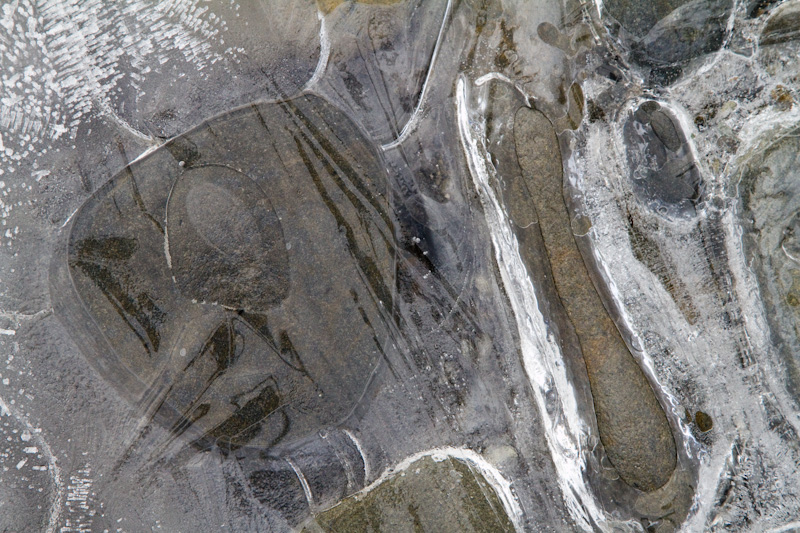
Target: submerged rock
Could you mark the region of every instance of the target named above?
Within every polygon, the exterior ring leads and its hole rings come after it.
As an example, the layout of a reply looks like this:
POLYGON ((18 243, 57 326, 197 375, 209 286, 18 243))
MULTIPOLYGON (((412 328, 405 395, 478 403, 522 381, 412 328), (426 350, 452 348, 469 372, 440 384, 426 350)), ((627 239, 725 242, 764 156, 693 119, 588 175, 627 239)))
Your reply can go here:
POLYGON ((664 215, 674 215, 689 216, 695 214, 695 207, 703 198, 703 180, 685 136, 678 122, 668 109, 653 100, 642 103, 628 119, 623 127, 628 165, 632 172, 631 179, 632 187, 638 199, 653 210, 664 215))
POLYGON ((198 301, 216 302, 231 308, 263 311, 286 297, 290 283, 288 252, 283 238, 281 224, 265 192, 251 179, 244 174, 223 166, 208 165, 186 171, 179 176, 171 192, 167 207, 166 233, 171 267, 180 291, 198 301))
MULTIPOLYGON (((345 4, 351 10, 335 9, 325 18, 332 51, 313 90, 341 109, 374 139, 382 143, 388 143, 398 138, 420 103, 427 76, 435 58, 435 47, 446 10, 446 2, 426 2, 419 0, 400 2, 396 0, 371 0, 345 4)), ((319 0, 322 9, 331 9, 343 3, 339 0, 319 0)))
POLYGON ((513 532, 515 529, 497 494, 484 477, 474 466, 460 459, 449 457, 443 460, 430 457, 425 457, 412 463, 402 471, 394 474, 364 494, 344 501, 340 504, 317 515, 314 521, 304 529, 304 533, 348 533, 358 531, 370 531, 378 533, 412 532, 417 533, 448 533, 513 532))
POLYGON ((534 205, 557 292, 578 337, 589 377, 600 437, 611 462, 627 484, 643 491, 652 491, 666 484, 677 465, 676 447, 668 421, 645 376, 623 341, 594 286, 573 234, 571 219, 563 195, 563 175, 560 148, 550 121, 539 111, 523 108, 515 114, 514 134, 520 166, 534 205))
POLYGON ((700 431, 705 432, 710 431, 713 427, 713 421, 710 415, 702 411, 697 411, 694 417, 695 423, 700 431))
MULTIPOLYGON (((357 451, 314 441, 298 451, 297 445, 320 430, 335 427, 353 414, 389 350, 394 274, 393 224, 386 195, 386 175, 379 155, 346 116, 316 96, 308 96, 278 103, 247 106, 222 115, 185 134, 128 167, 89 198, 72 219, 65 254, 54 263, 53 281, 57 312, 92 365, 141 411, 170 431, 170 440, 191 444, 189 450, 219 450, 226 456, 250 448, 279 457, 289 453, 295 469, 305 473, 315 501, 331 503, 364 486, 363 464, 357 477, 334 470, 334 457, 349 465, 361 460, 357 451)), ((262 485, 288 471, 286 466, 252 478, 262 485)), ((297 505, 285 502, 294 517, 297 505)))
POLYGON ((797 330, 800 325, 800 167, 797 162, 800 151, 799 129, 775 139, 765 147, 752 154, 740 171, 739 189, 742 205, 742 221, 746 231, 744 241, 747 250, 754 260, 753 264, 767 310, 766 316, 776 345, 782 357, 783 371, 788 386, 796 401, 800 401, 800 337, 797 330))
POLYGON ((680 75, 683 68, 690 60, 719 49, 724 41, 727 31, 727 24, 733 5, 732 0, 662 0, 651 2, 636 0, 613 0, 603 3, 604 11, 618 22, 620 27, 614 31, 630 47, 632 59, 639 65, 649 70, 652 81, 659 83, 670 83, 680 75))
POLYGON ((762 32, 758 43, 763 46, 767 46, 800 39, 800 1, 794 0, 785 3, 776 8, 769 18, 762 32))

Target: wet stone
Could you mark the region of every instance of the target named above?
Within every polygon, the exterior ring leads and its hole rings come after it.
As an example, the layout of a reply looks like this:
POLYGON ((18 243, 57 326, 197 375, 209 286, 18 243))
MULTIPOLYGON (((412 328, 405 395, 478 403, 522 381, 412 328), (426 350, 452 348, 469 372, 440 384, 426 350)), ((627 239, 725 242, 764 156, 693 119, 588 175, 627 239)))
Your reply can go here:
POLYGON ((429 531, 785 531, 798 520, 800 377, 800 178, 797 155, 798 0, 612 0, 595 2, 532 0, 73 0, 13 0, 0 4, 0 442, 0 531, 429 531))
POLYGON ((218 449, 227 454, 248 446, 270 451, 342 422, 360 401, 384 355, 383 350, 390 326, 394 272, 393 223, 387 207, 385 173, 376 150, 343 114, 317 97, 308 96, 277 103, 245 106, 213 119, 123 170, 85 203, 72 220, 64 262, 54 265, 53 283, 60 286, 55 307, 89 361, 143 413, 198 449, 218 449))
POLYGON ((314 521, 305 527, 304 533, 348 533, 358 531, 368 531, 386 533, 446 533, 511 532, 516 531, 497 494, 478 470, 468 462, 455 458, 424 457, 411 463, 407 468, 394 474, 357 497, 347 499, 337 506, 316 515, 314 521))
POLYGON ((682 68, 691 60, 719 49, 725 40, 727 22, 734 3, 729 0, 661 0, 650 2, 635 0, 613 0, 603 3, 604 10, 621 26, 616 31, 612 26, 612 32, 617 33, 630 48, 632 60, 649 71, 651 80, 658 84, 669 84, 680 76, 682 68))
POLYGON ((780 4, 780 0, 749 0, 745 5, 748 18, 757 18, 768 13, 778 4, 780 4))
POLYGON ((445 2, 378 0, 343 2, 339 0, 319 0, 319 4, 325 9, 333 9, 328 22, 332 53, 316 91, 341 109, 376 141, 386 144, 397 139, 419 104, 426 78, 433 61, 438 30, 442 23, 446 6, 445 2), (354 20, 363 21, 363 28, 353 28, 354 20))
POLYGON ((790 111, 794 104, 794 100, 791 91, 782 85, 778 85, 770 91, 770 96, 772 99, 776 108, 782 111, 790 111))
POLYGON ((628 165, 631 170, 631 184, 638 199, 655 212, 668 216, 692 216, 695 212, 695 206, 702 200, 703 190, 702 176, 697 166, 685 135, 682 131, 678 122, 669 110, 654 101, 646 101, 640 105, 628 119, 623 127, 628 165))
POLYGON ((591 45, 591 31, 587 25, 579 25, 573 29, 572 34, 562 32, 553 24, 549 22, 543 22, 537 26, 537 35, 541 40, 549 45, 560 49, 566 54, 570 56, 576 55, 584 46, 590 49, 591 45))
POLYGON ((795 400, 800 402, 800 338, 797 333, 800 322, 800 237, 800 177, 798 173, 798 155, 800 148, 796 129, 775 139, 749 154, 748 163, 741 169, 739 185, 742 205, 742 220, 745 231, 744 243, 749 256, 755 259, 753 263, 763 298, 768 311, 766 316, 783 362, 782 373, 795 400))
POLYGON ((763 46, 768 46, 800 39, 800 1, 794 0, 782 4, 773 11, 768 20, 762 32, 758 43, 763 46))
POLYGON ((588 234, 592 227, 591 220, 584 215, 579 214, 572 218, 571 223, 571 227, 573 234, 578 237, 584 236, 588 234))
POLYGON ((657 243, 648 235, 655 229, 642 227, 643 223, 640 217, 629 212, 627 229, 630 244, 635 258, 646 266, 650 271, 656 275, 660 283, 667 291, 689 324, 696 324, 699 318, 698 310, 691 291, 687 284, 682 280, 673 261, 666 257, 657 243))
POLYGON ((364 486, 366 479, 366 471, 363 458, 348 438, 340 434, 334 435, 327 434, 325 438, 316 438, 286 455, 292 465, 302 476, 308 489, 311 503, 318 509, 334 505, 346 497, 364 486))
POLYGON ((187 170, 178 178, 171 192, 167 207, 167 223, 165 231, 173 273, 180 291, 195 300, 206 302, 216 302, 229 308, 262 311, 286 298, 289 285, 289 263, 281 226, 269 200, 264 191, 245 175, 226 167, 209 165, 187 170))
POLYGON ((585 103, 584 102, 584 96, 581 87, 578 83, 572 83, 567 93, 567 105, 568 105, 565 123, 566 127, 572 130, 578 129, 583 120, 585 103))
POLYGON ((694 417, 695 423, 700 431, 707 432, 711 430, 713 426, 713 421, 710 415, 702 411, 697 411, 694 417))
POLYGON ((276 511, 290 523, 299 523, 308 516, 309 508, 302 484, 296 473, 287 461, 263 461, 261 469, 253 471, 248 477, 249 486, 254 498, 267 508, 276 511))
POLYGON ((570 216, 563 195, 563 178, 560 148, 551 123, 541 112, 522 107, 515 115, 514 136, 520 165, 536 210, 556 289, 578 337, 590 382, 600 437, 610 460, 625 483, 644 491, 652 491, 666 484, 676 467, 676 447, 667 419, 646 378, 626 346, 595 289, 573 235, 570 216))

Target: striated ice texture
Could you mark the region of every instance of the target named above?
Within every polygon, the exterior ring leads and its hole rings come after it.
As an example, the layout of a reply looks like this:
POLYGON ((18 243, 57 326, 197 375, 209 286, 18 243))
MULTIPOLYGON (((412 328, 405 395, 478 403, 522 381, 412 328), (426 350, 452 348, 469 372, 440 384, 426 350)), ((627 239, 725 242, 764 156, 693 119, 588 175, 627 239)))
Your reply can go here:
POLYGON ((499 531, 795 531, 800 523, 800 0, 607 0, 595 2, 527 0, 8 0, 0 4, 0 531, 125 531, 490 532, 499 531))

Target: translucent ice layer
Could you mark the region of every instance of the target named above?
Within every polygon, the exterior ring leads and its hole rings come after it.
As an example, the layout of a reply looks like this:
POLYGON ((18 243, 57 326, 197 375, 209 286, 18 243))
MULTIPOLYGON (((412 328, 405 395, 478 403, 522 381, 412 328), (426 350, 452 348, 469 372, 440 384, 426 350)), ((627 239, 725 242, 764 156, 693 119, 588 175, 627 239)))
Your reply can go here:
POLYGON ((0 530, 19 531, 659 531, 790 531, 799 528, 800 400, 800 176, 798 171, 800 16, 799 0, 605 0, 592 3, 527 0, 119 0, 13 0, 0 5, 0 472, 0 530))

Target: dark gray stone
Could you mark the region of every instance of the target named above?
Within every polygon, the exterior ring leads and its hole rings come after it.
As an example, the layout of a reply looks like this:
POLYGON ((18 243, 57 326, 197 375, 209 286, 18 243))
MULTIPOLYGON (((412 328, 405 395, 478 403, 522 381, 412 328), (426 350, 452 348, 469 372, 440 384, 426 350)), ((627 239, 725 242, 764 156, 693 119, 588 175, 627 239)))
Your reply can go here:
POLYGON ((661 0, 653 1, 631 0, 613 0, 602 3, 606 13, 619 23, 619 27, 611 26, 611 31, 622 39, 631 51, 631 59, 648 72, 651 80, 658 84, 669 84, 680 76, 682 69, 692 59, 719 50, 727 33, 727 25, 733 6, 732 0, 661 0))
POLYGON ((666 108, 654 101, 646 101, 630 116, 623 127, 628 163, 632 175, 631 181, 634 192, 639 200, 656 212, 669 216, 690 216, 694 214, 696 205, 703 200, 703 178, 696 164, 686 138, 677 121, 666 108))

